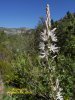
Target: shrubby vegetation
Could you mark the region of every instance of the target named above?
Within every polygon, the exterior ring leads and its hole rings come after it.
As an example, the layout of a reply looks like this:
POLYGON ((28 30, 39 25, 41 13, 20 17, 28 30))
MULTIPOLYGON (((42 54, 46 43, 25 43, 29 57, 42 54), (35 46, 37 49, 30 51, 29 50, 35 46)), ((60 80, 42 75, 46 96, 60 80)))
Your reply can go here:
MULTIPOLYGON (((5 95, 3 100, 9 98, 8 100, 17 100, 18 97, 18 100, 48 100, 51 91, 50 90, 49 76, 47 66, 45 69, 42 65, 41 67, 40 59, 38 58, 38 54, 39 34, 42 30, 44 26, 44 22, 43 19, 42 20, 39 24, 35 30, 33 30, 31 34, 26 33, 20 34, 15 34, 13 35, 9 34, 9 35, 4 33, 2 30, 0 33, 0 70, 3 80, 5 84, 6 90, 7 96, 6 97, 5 95), (13 95, 10 97, 11 93, 13 95), (29 99, 26 99, 27 98, 29 99)), ((75 14, 71 14, 69 11, 64 18, 60 20, 55 22, 52 19, 52 27, 57 27, 56 36, 57 34, 58 40, 58 45, 60 48, 60 49, 57 60, 57 71, 54 75, 58 74, 60 80, 60 84, 63 89, 63 92, 64 100, 74 100, 75 96, 75 74, 75 14)), ((49 62, 50 64, 50 61, 49 62)))

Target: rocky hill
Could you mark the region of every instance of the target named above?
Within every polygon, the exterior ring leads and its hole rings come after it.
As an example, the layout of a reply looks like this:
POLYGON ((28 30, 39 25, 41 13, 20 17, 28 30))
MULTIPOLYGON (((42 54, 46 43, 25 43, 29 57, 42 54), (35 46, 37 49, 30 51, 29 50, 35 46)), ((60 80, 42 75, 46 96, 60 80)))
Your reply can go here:
POLYGON ((4 31, 4 33, 9 34, 16 34, 27 33, 31 33, 33 29, 25 28, 8 28, 0 27, 0 31, 4 31))

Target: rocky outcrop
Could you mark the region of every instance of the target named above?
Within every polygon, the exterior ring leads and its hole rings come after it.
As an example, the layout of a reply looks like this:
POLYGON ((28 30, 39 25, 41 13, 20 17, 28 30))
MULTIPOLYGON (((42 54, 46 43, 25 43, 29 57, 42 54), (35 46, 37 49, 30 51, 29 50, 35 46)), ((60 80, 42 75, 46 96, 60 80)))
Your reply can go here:
POLYGON ((6 28, 0 27, 0 31, 4 31, 4 33, 9 34, 13 34, 11 35, 15 34, 28 33, 30 34, 31 33, 33 29, 25 28, 6 28))

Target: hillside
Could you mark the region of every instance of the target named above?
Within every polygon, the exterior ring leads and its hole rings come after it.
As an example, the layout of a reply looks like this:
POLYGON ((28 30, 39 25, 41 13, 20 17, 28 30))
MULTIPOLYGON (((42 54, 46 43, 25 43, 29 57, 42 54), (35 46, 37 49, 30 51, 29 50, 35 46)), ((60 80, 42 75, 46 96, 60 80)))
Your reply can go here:
MULTIPOLYGON (((39 40, 39 35, 42 30, 43 30, 44 26, 44 25, 41 20, 41 22, 38 24, 36 29, 18 28, 0 28, 0 70, 4 84, 5 84, 8 98, 9 98, 10 98, 10 94, 13 95, 13 98, 18 98, 18 100, 23 100, 26 98, 28 98, 28 100, 48 100, 48 99, 50 96, 51 90, 50 89, 51 84, 49 81, 49 74, 48 67, 44 68, 41 63, 38 57, 39 49, 38 50, 39 40)), ((57 44, 60 48, 57 59, 56 58, 56 63, 51 63, 51 57, 49 60, 49 64, 52 64, 49 66, 53 66, 56 65, 57 67, 57 72, 53 74, 56 75, 54 76, 58 75, 60 80, 60 85, 63 89, 62 91, 64 99, 65 100, 75 100, 75 14, 70 14, 72 13, 68 12, 65 17, 61 19, 58 21, 52 21, 52 28, 56 27, 57 28, 56 33, 58 40, 57 44)), ((7 99, 9 100, 11 99, 7 99)), ((11 98, 12 100, 12 97, 11 98)))

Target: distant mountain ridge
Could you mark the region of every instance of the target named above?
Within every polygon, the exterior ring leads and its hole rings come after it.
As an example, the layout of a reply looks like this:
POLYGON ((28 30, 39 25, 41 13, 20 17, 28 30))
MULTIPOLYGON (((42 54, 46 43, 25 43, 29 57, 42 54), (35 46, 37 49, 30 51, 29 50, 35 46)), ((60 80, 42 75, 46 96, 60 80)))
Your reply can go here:
POLYGON ((31 33, 33 29, 25 28, 8 28, 0 27, 0 31, 4 31, 4 33, 9 34, 16 34, 27 33, 31 33))

